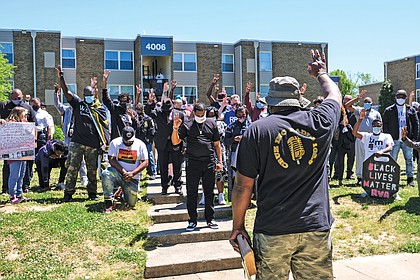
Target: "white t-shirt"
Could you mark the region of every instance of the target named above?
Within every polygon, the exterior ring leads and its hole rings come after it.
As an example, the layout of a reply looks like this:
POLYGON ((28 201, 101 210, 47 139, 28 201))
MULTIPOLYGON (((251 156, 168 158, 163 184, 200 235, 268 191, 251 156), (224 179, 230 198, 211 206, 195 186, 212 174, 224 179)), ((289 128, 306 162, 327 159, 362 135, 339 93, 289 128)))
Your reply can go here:
MULTIPOLYGON (((128 147, 123 143, 122 137, 118 137, 111 141, 108 152, 108 157, 112 156, 116 158, 119 164, 127 171, 132 171, 139 166, 141 162, 148 159, 148 154, 146 146, 142 141, 136 138, 133 143, 132 146, 128 147)), ((135 174, 134 179, 141 179, 141 173, 140 173, 136 175, 135 174)))
POLYGON ((48 127, 52 127, 52 129, 54 129, 54 125, 52 116, 46 111, 41 109, 38 109, 38 110, 34 112, 36 113, 35 116, 37 120, 38 125, 37 128, 38 130, 42 130, 44 128, 48 127))
POLYGON ((402 106, 397 105, 398 118, 399 128, 399 140, 401 140, 401 131, 403 127, 407 126, 406 117, 406 108, 405 104, 402 106))
POLYGON ((387 133, 381 133, 378 135, 374 135, 373 133, 363 132, 359 132, 363 136, 361 140, 361 144, 362 143, 364 148, 365 156, 364 160, 365 160, 375 153, 386 148, 388 144, 394 145, 393 144, 393 139, 391 135, 387 133))

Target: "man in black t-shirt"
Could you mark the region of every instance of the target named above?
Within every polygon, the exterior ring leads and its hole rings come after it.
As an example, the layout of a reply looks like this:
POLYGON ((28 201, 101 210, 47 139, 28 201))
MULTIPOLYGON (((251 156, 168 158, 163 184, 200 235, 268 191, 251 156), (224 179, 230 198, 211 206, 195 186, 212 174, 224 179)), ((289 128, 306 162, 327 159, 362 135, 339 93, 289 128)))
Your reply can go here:
POLYGON ((320 55, 318 51, 311 51, 312 61, 308 67, 309 74, 319 82, 325 98, 321 105, 311 110, 304 109, 311 103, 301 95, 298 81, 291 77, 278 77, 271 80, 268 95, 266 99, 271 115, 252 124, 242 137, 238 150, 236 180, 232 195, 233 229, 229 240, 234 249, 239 252, 236 237, 241 233, 249 242, 249 236, 244 226, 245 213, 250 201, 255 179, 258 175, 257 204, 257 211, 254 228, 254 245, 258 279, 288 279, 290 269, 295 279, 333 279, 332 268, 332 250, 330 230, 333 220, 330 210, 328 190, 327 163, 328 152, 334 131, 339 122, 341 95, 337 85, 328 77, 324 53, 320 55))
MULTIPOLYGON (((60 81, 60 85, 67 100, 73 109, 73 116, 74 120, 73 133, 69 148, 68 170, 66 176, 64 195, 63 202, 68 202, 72 200, 72 196, 75 192, 75 186, 77 178, 77 174, 80 168, 84 156, 86 164, 88 181, 87 188, 89 200, 98 200, 97 193, 97 181, 98 155, 101 150, 105 150, 109 142, 109 127, 105 110, 100 103, 94 96, 94 90, 96 83, 92 84, 93 78, 91 81, 91 86, 86 86, 83 91, 83 100, 68 90, 68 87, 64 79, 64 75, 59 65, 57 70, 60 81)), ((106 84, 106 78, 104 75, 104 84, 106 84)))
POLYGON ((219 228, 214 219, 214 199, 215 171, 222 171, 222 153, 220 145, 220 135, 218 131, 217 125, 214 119, 206 118, 205 112, 205 108, 203 104, 194 104, 194 111, 195 119, 185 122, 181 127, 182 121, 177 113, 173 122, 173 129, 171 138, 173 145, 179 145, 185 138, 187 145, 186 153, 187 161, 186 171, 187 201, 187 205, 189 217, 189 223, 186 229, 188 231, 193 231, 197 225, 197 207, 198 187, 200 179, 202 179, 203 189, 205 200, 205 218, 208 227, 215 229, 219 228), (218 161, 215 168, 214 157, 214 151, 216 151, 218 161))

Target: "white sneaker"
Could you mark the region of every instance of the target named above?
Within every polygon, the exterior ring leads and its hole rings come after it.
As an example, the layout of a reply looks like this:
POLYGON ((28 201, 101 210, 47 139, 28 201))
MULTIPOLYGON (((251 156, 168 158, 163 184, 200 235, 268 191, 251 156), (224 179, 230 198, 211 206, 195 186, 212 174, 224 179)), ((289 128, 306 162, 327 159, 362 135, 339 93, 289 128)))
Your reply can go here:
POLYGON ((205 197, 203 192, 201 199, 199 203, 199 205, 204 205, 205 203, 205 197))
POLYGON ((59 190, 64 190, 65 188, 65 183, 61 182, 62 183, 58 183, 56 188, 59 190))
POLYGON ((361 197, 365 198, 366 196, 367 198, 368 194, 369 193, 365 192, 361 194, 361 197))
POLYGON ((224 195, 223 193, 219 193, 218 204, 221 205, 226 205, 226 201, 225 200, 224 195))
POLYGON ((400 194, 396 193, 395 193, 393 196, 395 200, 400 201, 403 199, 398 195, 400 194))

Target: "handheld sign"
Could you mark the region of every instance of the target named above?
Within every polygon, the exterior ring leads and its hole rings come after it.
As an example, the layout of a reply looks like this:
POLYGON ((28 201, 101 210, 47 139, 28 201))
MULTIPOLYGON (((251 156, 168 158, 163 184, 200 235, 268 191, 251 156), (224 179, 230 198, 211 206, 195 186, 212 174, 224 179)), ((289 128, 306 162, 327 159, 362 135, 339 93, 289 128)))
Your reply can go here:
POLYGON ((391 198, 394 194, 398 192, 399 187, 400 173, 400 167, 396 161, 388 154, 385 154, 380 157, 376 157, 373 155, 364 161, 363 166, 362 187, 371 197, 387 199, 391 198))
POLYGON ((256 274, 256 267, 254 253, 250 245, 247 240, 246 240, 242 234, 237 235, 237 240, 239 247, 242 260, 242 264, 246 278, 247 279, 251 279, 251 276, 256 274))

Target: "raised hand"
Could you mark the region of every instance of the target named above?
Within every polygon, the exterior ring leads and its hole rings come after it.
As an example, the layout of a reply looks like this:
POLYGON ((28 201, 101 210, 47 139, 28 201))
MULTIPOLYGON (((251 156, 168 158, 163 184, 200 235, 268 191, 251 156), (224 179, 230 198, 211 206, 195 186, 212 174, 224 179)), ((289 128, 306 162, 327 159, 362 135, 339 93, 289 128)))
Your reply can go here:
POLYGON ((181 127, 182 121, 179 116, 179 113, 175 113, 173 121, 173 128, 175 129, 179 129, 180 125, 181 127))
POLYGON ((141 94, 142 93, 142 89, 141 84, 137 84, 139 85, 136 85, 136 92, 137 94, 141 94))
POLYGON ((106 81, 107 81, 109 76, 110 72, 109 70, 104 70, 103 76, 103 80, 106 81))
POLYGON ((168 92, 169 88, 168 82, 165 82, 163 88, 163 93, 164 93, 168 92))
POLYGON ((214 87, 214 92, 216 92, 216 94, 219 90, 219 84, 216 84, 214 87))
POLYGON ((55 68, 57 72, 58 77, 60 78, 61 74, 62 74, 62 70, 60 65, 56 65, 58 66, 55 68))
POLYGON ((54 90, 56 94, 57 92, 58 97, 60 97, 61 93, 60 92, 60 87, 56 82, 54 85, 54 90))
POLYGON ((94 88, 97 86, 97 78, 98 77, 94 76, 90 79, 90 85, 93 89, 94 88))
POLYGON ((366 109, 362 109, 360 113, 360 115, 359 119, 363 120, 366 116, 366 109))
POLYGON ((213 79, 212 83, 214 84, 218 82, 217 81, 219 80, 219 74, 217 73, 215 73, 213 79))
POLYGON ((325 53, 320 54, 318 50, 311 50, 312 63, 311 61, 308 66, 308 71, 309 75, 315 78, 319 77, 319 75, 328 73, 327 70, 325 53))
POLYGON ((300 94, 303 96, 307 89, 307 85, 305 82, 300 89, 300 94))
POLYGON ((177 81, 176 80, 172 80, 171 83, 171 88, 172 92, 176 87, 177 85, 177 81))
POLYGON ((246 87, 246 92, 249 93, 251 89, 252 85, 252 82, 247 82, 246 87))

